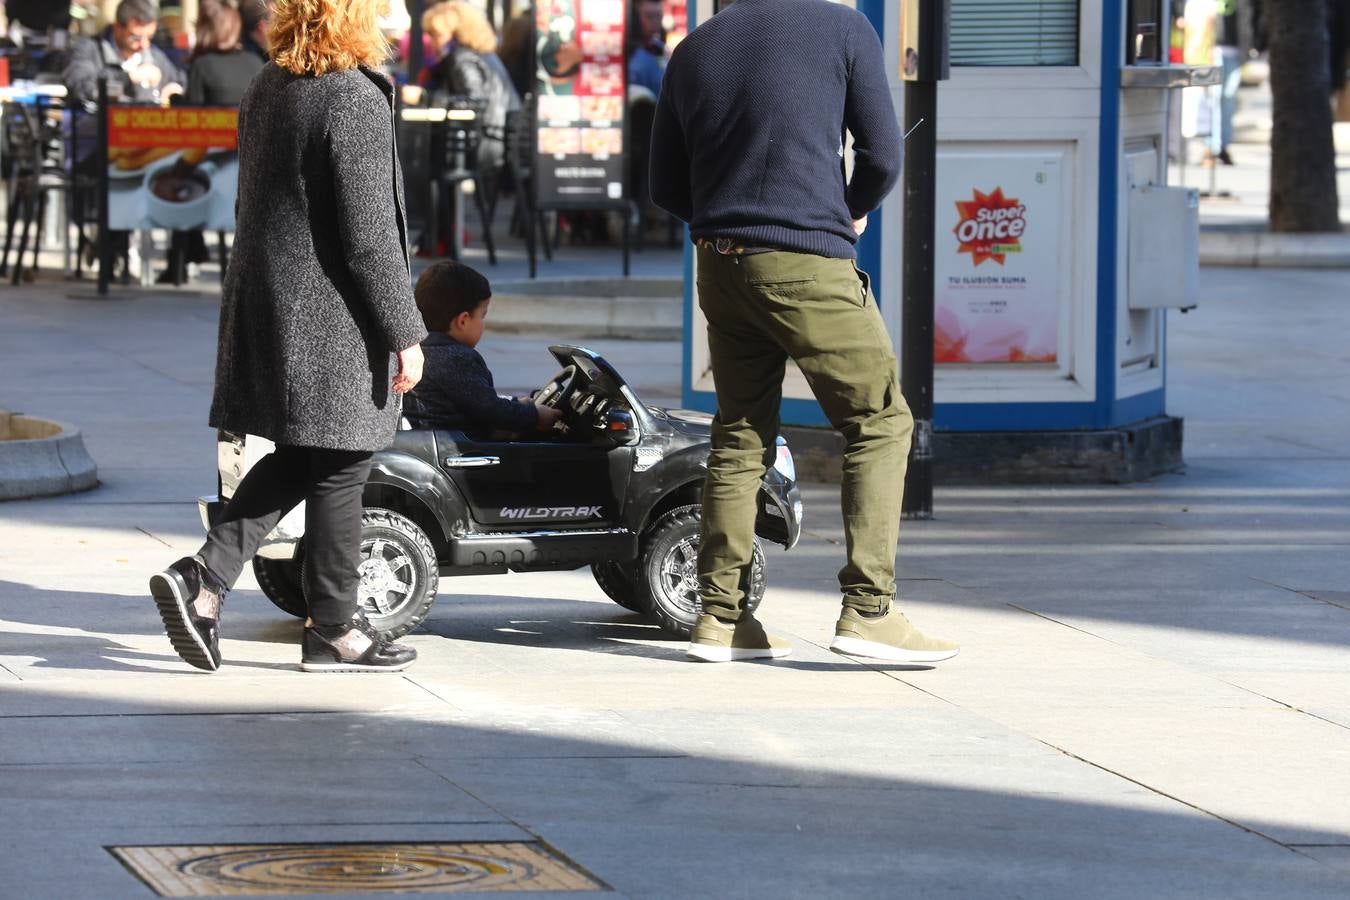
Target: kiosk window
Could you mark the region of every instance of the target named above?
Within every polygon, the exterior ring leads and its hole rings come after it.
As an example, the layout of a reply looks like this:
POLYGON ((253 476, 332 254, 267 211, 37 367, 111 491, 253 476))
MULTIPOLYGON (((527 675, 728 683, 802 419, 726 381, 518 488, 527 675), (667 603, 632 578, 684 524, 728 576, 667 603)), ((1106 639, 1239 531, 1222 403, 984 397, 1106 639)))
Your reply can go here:
POLYGON ((953 66, 1070 66, 1078 64, 1079 29, 1079 0, 951 0, 950 61, 953 66))
POLYGON ((1166 44, 1167 29, 1163 28, 1163 0, 1129 0, 1128 9, 1126 56, 1126 64, 1155 63, 1164 62, 1163 48, 1166 44))

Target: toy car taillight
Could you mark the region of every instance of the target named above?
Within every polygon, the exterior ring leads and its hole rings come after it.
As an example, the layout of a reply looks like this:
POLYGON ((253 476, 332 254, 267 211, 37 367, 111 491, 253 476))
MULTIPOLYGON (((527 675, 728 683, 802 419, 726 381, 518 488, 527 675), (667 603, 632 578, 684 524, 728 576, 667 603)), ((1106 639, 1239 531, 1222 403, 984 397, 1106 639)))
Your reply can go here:
POLYGON ((779 436, 777 440, 777 456, 773 468, 786 479, 791 482, 796 482, 795 464, 791 451, 783 437, 779 436))

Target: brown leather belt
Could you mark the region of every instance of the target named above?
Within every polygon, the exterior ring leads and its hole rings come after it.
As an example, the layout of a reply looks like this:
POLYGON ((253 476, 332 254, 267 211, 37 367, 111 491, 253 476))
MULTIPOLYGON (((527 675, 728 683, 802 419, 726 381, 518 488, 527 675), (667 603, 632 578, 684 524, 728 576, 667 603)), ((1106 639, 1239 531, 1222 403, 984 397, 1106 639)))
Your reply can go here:
POLYGON ((697 247, 713 250, 720 255, 731 256, 750 255, 769 252, 773 252, 775 248, 765 247, 748 246, 736 243, 733 239, 724 237, 716 238, 700 238, 695 241, 697 247))

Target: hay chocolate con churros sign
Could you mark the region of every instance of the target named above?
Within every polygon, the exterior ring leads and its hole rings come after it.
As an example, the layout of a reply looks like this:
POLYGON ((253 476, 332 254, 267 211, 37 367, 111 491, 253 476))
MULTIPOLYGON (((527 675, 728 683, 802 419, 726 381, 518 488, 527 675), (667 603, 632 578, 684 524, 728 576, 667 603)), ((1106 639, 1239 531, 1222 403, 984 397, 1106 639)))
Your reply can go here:
POLYGON ((112 107, 108 113, 108 201, 110 228, 124 230, 150 228, 233 231, 237 179, 238 109, 221 107, 126 107, 112 107))

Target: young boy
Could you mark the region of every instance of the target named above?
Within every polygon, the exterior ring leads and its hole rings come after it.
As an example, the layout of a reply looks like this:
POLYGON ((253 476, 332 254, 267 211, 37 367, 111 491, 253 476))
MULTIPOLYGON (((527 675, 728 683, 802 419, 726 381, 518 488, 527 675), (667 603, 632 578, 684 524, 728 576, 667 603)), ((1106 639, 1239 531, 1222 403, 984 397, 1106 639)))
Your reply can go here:
POLYGON ((454 261, 441 261, 426 269, 415 286, 415 300, 430 335, 421 343, 425 360, 422 381, 404 397, 404 414, 415 428, 440 428, 521 432, 533 430, 548 431, 561 417, 559 410, 536 404, 527 398, 516 400, 497 395, 493 378, 482 356, 474 348, 481 338, 492 292, 488 280, 474 269, 454 261))

